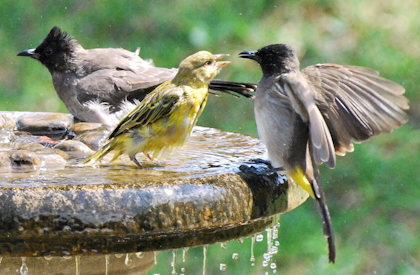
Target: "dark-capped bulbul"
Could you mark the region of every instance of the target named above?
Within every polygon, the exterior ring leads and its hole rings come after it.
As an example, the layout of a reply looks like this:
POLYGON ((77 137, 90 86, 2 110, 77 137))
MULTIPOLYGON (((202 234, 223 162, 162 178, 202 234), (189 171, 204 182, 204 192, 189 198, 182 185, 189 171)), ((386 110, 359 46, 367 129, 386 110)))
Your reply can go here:
POLYGON ((255 60, 261 67, 263 74, 257 86, 254 107, 255 117, 259 136, 266 146, 270 160, 275 168, 283 168, 287 175, 304 189, 316 200, 329 248, 329 262, 335 262, 336 252, 332 223, 324 195, 317 165, 324 163, 330 168, 334 168, 336 164, 335 154, 343 155, 354 150, 352 142, 361 142, 381 133, 388 133, 407 122, 408 118, 405 112, 409 107, 409 101, 403 96, 405 89, 401 85, 378 76, 378 72, 367 68, 332 64, 319 64, 307 67, 300 72, 300 63, 293 49, 286 44, 273 44, 254 51, 240 52, 240 57, 255 60))
MULTIPOLYGON (((46 66, 51 74, 55 90, 70 112, 77 118, 82 121, 107 123, 101 115, 93 109, 91 103, 98 103, 109 107, 111 113, 119 110, 123 101, 140 101, 150 92, 160 84, 173 78, 179 69, 174 68, 170 69, 155 67, 152 62, 139 57, 139 49, 133 52, 120 48, 107 48, 85 49, 71 36, 66 32, 61 31, 60 27, 53 27, 48 35, 37 48, 20 52, 17 56, 26 56, 36 59, 46 66)), ((252 97, 252 93, 256 88, 255 84, 242 83, 219 80, 213 80, 210 84, 210 89, 229 93, 233 92, 248 97, 252 97)))

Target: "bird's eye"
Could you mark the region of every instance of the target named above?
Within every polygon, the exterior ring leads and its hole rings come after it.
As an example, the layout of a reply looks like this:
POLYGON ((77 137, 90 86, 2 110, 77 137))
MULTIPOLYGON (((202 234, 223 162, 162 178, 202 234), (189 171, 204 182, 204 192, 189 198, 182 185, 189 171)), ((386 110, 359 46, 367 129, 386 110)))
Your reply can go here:
POLYGON ((213 63, 210 61, 206 61, 204 64, 204 66, 209 66, 213 63))
POLYGON ((44 49, 44 54, 47 55, 47 56, 52 54, 53 52, 53 50, 49 47, 48 47, 44 49))

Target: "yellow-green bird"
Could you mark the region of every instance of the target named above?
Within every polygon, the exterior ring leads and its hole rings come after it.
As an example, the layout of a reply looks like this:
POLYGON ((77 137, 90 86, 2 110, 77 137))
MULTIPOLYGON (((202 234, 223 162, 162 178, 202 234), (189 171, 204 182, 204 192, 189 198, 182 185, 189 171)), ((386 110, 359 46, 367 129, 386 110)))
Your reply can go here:
POLYGON ((167 157, 173 149, 182 146, 189 137, 191 132, 206 104, 208 96, 209 84, 214 78, 222 67, 231 62, 218 60, 229 55, 225 54, 213 54, 207 51, 200 51, 186 58, 180 63, 178 72, 174 78, 161 84, 153 91, 144 98, 142 102, 123 118, 118 125, 109 136, 110 142, 105 145, 93 155, 80 164, 84 166, 94 164, 111 151, 115 151, 112 162, 122 154, 127 154, 140 168, 142 166, 136 158, 136 154, 142 152, 150 159, 158 157, 167 157))

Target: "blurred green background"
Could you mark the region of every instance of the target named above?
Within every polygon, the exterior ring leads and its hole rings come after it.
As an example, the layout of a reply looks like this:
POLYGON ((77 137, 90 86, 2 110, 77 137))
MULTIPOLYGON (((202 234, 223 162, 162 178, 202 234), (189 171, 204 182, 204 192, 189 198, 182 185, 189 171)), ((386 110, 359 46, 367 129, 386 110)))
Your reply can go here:
MULTIPOLYGON (((317 63, 334 63, 366 66, 380 71, 381 75, 404 85, 411 103, 410 123, 390 134, 378 137, 356 147, 355 152, 338 159, 337 168, 332 171, 321 166, 321 172, 336 234, 338 254, 336 265, 327 265, 326 249, 319 218, 314 202, 310 200, 297 209, 282 216, 279 234, 279 253, 275 256, 278 274, 420 274, 420 179, 419 159, 420 136, 419 129, 420 76, 420 0, 325 1, 296 0, 278 1, 210 0, 203 2, 189 0, 173 1, 140 1, 78 0, 44 1, 2 0, 0 6, 0 110, 35 111, 67 111, 56 95, 49 72, 37 61, 15 56, 22 50, 36 47, 55 24, 70 33, 86 48, 105 47, 121 47, 131 50, 141 47, 141 57, 153 59, 156 66, 176 67, 183 58, 196 51, 205 49, 215 53, 229 53, 232 63, 223 69, 220 78, 239 81, 257 82, 261 75, 259 67, 251 61, 238 59, 237 54, 245 50, 254 50, 272 43, 286 43, 295 48, 301 60, 302 67, 317 63)), ((198 124, 256 136, 252 100, 224 96, 211 98, 198 124)), ((238 266, 238 271, 228 270, 221 274, 254 273, 249 267, 238 266)), ((223 254, 209 250, 210 262, 223 262, 223 254)), ((210 268, 207 274, 219 274, 219 270, 210 268)), ((172 256, 169 252, 166 256, 168 266, 172 256)), ((236 248, 249 251, 249 245, 236 248)))

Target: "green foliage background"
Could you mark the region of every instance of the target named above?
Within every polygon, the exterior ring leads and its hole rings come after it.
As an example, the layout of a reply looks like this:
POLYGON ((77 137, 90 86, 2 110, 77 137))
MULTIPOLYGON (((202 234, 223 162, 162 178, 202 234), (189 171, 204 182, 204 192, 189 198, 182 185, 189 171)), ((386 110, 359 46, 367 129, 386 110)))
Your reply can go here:
MULTIPOLYGON (((15 56, 22 50, 36 47, 45 37, 51 28, 56 25, 69 32, 86 48, 105 47, 122 47, 133 51, 140 46, 142 58, 152 58, 156 66, 176 67, 183 58, 196 51, 204 49, 216 53, 229 53, 232 64, 222 69, 221 78, 239 81, 257 82, 261 74, 255 63, 237 58, 237 53, 246 50, 254 50, 271 43, 288 43, 296 49, 301 59, 302 67, 317 63, 334 63, 366 66, 380 71, 381 75, 404 85, 411 103, 409 124, 389 135, 380 136, 356 147, 355 152, 339 159, 335 170, 320 168, 336 233, 338 253, 336 265, 327 265, 326 247, 314 202, 309 201, 297 209, 282 216, 280 232, 280 250, 276 257, 278 274, 420 274, 420 181, 419 160, 420 135, 419 131, 420 39, 420 2, 416 0, 327 1, 293 0, 276 1, 210 0, 203 2, 189 0, 171 1, 146 1, 76 0, 46 1, 2 0, 0 6, 0 110, 39 111, 67 111, 54 92, 49 72, 36 61, 15 56)), ((198 124, 256 136, 252 100, 223 96, 212 97, 198 124)), ((212 257, 210 248, 211 262, 221 262, 216 251, 212 257)), ((222 274, 239 274, 245 268, 238 266, 236 271, 222 274)))

